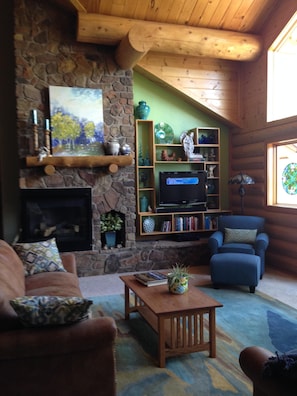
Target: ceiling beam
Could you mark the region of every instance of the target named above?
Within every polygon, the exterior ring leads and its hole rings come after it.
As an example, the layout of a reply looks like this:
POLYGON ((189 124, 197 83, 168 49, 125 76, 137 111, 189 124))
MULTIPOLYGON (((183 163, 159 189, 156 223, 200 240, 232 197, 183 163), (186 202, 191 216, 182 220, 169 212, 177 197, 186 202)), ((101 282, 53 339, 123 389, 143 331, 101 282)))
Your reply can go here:
POLYGON ((70 0, 70 3, 75 7, 77 11, 86 13, 87 11, 85 7, 83 6, 79 0, 70 0))
POLYGON ((129 68, 137 63, 149 50, 157 52, 170 53, 174 54, 242 61, 251 61, 258 58, 262 49, 262 42, 260 36, 231 31, 227 31, 170 24, 136 20, 90 13, 86 13, 78 12, 78 19, 77 40, 81 42, 119 46, 116 56, 119 65, 124 64, 129 68))

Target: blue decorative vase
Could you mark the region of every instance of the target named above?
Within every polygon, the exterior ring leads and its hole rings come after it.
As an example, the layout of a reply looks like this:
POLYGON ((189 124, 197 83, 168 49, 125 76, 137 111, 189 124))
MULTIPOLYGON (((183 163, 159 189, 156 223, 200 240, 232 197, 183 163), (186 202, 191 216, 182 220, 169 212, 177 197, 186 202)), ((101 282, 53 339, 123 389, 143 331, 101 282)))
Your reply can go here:
POLYGON ((111 248, 116 246, 116 231, 109 231, 105 232, 105 238, 106 244, 108 248, 111 248))
POLYGON ((150 112, 150 108, 146 103, 145 101, 140 101, 137 107, 136 108, 136 117, 139 119, 147 120, 145 119, 147 119, 150 112))
POLYGON ((154 231, 155 227, 155 222, 154 218, 150 217, 148 217, 144 219, 143 224, 143 231, 146 233, 152 233, 154 231))

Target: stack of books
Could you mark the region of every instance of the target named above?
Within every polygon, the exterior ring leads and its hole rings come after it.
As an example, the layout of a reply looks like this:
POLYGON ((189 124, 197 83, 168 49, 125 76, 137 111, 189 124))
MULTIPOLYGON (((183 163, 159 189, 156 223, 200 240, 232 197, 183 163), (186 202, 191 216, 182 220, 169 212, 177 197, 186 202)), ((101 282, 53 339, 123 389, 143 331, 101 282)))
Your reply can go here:
POLYGON ((146 286, 154 286, 167 284, 167 275, 160 272, 152 271, 150 272, 138 273, 134 274, 135 277, 138 281, 146 286))

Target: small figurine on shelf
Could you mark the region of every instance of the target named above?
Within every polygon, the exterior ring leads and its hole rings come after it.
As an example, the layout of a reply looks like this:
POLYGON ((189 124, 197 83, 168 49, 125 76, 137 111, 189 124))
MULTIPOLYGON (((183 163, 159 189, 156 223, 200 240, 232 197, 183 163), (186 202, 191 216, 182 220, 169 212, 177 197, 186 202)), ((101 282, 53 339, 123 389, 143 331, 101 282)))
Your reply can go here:
POLYGON ((181 135, 180 137, 180 141, 182 144, 184 148, 184 151, 187 157, 189 158, 193 155, 194 151, 194 139, 193 141, 194 133, 192 132, 184 131, 181 135))
POLYGON ((213 147, 210 151, 210 153, 208 157, 209 162, 210 161, 214 161, 216 160, 216 156, 214 152, 214 151, 213 147))
POLYGON ((167 151, 168 150, 162 150, 161 155, 162 162, 163 161, 175 161, 175 155, 174 151, 170 156, 167 151))
POLYGON ((180 141, 182 144, 184 148, 184 151, 188 159, 193 160, 199 161, 203 161, 204 159, 203 155, 199 153, 194 153, 194 133, 191 131, 186 131, 182 133, 180 137, 180 141))
POLYGON ((50 155, 50 150, 46 147, 44 146, 39 148, 38 159, 39 162, 42 162, 44 158, 50 155))
POLYGON ((208 176, 209 178, 213 178, 214 176, 214 170, 216 167, 216 165, 211 165, 209 166, 208 167, 208 176))

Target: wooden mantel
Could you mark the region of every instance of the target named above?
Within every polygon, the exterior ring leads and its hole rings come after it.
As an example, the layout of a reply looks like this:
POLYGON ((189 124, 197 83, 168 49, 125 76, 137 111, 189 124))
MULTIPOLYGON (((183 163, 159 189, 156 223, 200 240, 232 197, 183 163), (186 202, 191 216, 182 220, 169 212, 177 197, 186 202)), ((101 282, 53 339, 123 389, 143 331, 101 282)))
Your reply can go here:
POLYGON ((63 167, 68 168, 72 167, 83 168, 108 167, 110 173, 117 173, 119 165, 121 167, 128 166, 132 164, 133 158, 131 155, 125 155, 115 156, 104 155, 100 156, 48 156, 40 160, 38 156, 30 156, 26 157, 26 167, 44 167, 45 173, 49 175, 53 174, 55 171, 55 167, 63 167))

